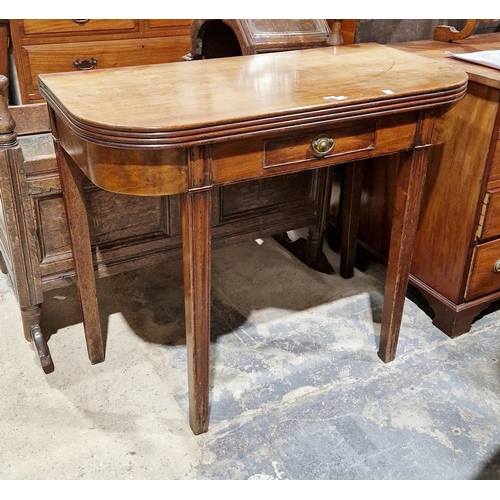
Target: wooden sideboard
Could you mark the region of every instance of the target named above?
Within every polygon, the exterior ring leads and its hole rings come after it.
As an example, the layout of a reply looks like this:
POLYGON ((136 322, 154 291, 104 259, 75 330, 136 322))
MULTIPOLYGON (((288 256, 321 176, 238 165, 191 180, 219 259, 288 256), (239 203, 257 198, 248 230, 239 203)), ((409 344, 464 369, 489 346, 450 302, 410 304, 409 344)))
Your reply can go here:
POLYGON ((38 90, 37 78, 40 74, 96 68, 109 68, 180 61, 190 48, 190 32, 191 20, 161 19, 148 19, 144 20, 122 19, 105 20, 101 19, 49 20, 28 19, 10 20, 10 32, 18 76, 22 104, 42 102, 43 100, 38 90))
MULTIPOLYGON (((465 98, 456 106, 452 137, 448 142, 432 153, 423 208, 412 261, 410 282, 425 296, 435 315, 432 323, 452 338, 469 331, 473 320, 491 303, 500 299, 500 71, 475 64, 463 62, 447 57, 445 51, 461 53, 483 50, 500 49, 500 32, 473 36, 451 43, 432 41, 418 41, 392 45, 398 49, 442 61, 466 71, 469 76, 468 90, 465 98)), ((394 156, 382 161, 374 160, 365 165, 358 243, 383 260, 387 259, 391 222, 391 209, 397 176, 394 169, 387 168, 388 163, 398 163, 398 157, 394 156)))

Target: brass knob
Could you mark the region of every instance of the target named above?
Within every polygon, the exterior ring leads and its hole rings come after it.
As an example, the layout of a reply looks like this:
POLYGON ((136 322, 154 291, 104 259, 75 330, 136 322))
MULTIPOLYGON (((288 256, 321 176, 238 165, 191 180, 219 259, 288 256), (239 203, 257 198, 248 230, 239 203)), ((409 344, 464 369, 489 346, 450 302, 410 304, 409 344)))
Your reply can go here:
POLYGON ((331 152, 334 146, 335 140, 330 136, 326 134, 317 135, 312 141, 311 146, 312 152, 315 157, 322 157, 326 156, 330 152, 331 152))
POLYGON ((496 273, 500 273, 500 260, 497 260, 494 265, 493 267, 493 271, 496 273))
POLYGON ((77 69, 82 70, 90 70, 94 68, 97 64, 99 62, 94 58, 90 58, 92 59, 84 59, 82 60, 78 59, 73 62, 73 64, 77 69))

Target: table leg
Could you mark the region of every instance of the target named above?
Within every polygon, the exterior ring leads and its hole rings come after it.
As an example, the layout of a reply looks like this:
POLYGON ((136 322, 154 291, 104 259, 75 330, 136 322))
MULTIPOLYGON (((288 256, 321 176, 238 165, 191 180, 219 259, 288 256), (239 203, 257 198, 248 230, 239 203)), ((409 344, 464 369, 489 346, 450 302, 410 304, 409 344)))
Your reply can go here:
POLYGON ((318 193, 320 200, 316 222, 313 226, 308 227, 308 234, 307 238, 299 238, 292 242, 286 233, 273 235, 273 238, 289 252, 301 261, 316 271, 331 275, 336 274, 323 251, 323 244, 327 223, 332 187, 332 183, 333 167, 326 167, 319 170, 318 175, 318 182, 320 186, 318 193))
POLYGON ((188 369, 189 411, 190 425, 195 435, 208 431, 209 375, 210 315, 211 293, 211 190, 199 190, 181 195, 182 225, 183 257, 186 333, 188 369))
POLYGON ((347 279, 353 277, 360 210, 361 198, 363 179, 363 162, 355 162, 345 166, 345 172, 343 181, 342 190, 341 227, 340 274, 342 277, 347 279))
POLYGON ((83 191, 83 183, 84 175, 80 169, 63 149, 58 142, 55 142, 55 149, 70 237, 77 287, 80 299, 89 360, 94 364, 104 361, 105 355, 105 344, 101 329, 98 306, 90 240, 90 235, 83 191))
POLYGON ((428 162, 429 148, 402 153, 402 163, 398 177, 393 212, 393 219, 385 288, 379 351, 379 357, 386 363, 391 361, 395 358, 406 293, 410 271, 414 240, 416 234, 428 162))

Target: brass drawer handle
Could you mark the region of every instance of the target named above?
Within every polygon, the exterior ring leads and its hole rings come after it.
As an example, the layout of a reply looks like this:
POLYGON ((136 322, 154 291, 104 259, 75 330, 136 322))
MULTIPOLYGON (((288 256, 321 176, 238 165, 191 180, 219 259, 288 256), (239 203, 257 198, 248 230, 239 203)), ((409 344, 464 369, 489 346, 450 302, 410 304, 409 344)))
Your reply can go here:
POLYGON ((94 68, 97 64, 99 62, 94 58, 90 58, 92 59, 84 59, 82 60, 78 59, 73 62, 73 64, 77 69, 82 70, 90 70, 94 68))
POLYGON ((319 134, 312 140, 311 145, 312 152, 315 157, 322 157, 326 156, 330 152, 331 152, 335 144, 335 140, 330 136, 326 134, 319 134))
POLYGON ((91 20, 89 19, 73 19, 72 21, 81 26, 89 22, 91 20))
POLYGON ((497 260, 494 265, 493 267, 493 271, 496 273, 500 273, 500 260, 497 260))

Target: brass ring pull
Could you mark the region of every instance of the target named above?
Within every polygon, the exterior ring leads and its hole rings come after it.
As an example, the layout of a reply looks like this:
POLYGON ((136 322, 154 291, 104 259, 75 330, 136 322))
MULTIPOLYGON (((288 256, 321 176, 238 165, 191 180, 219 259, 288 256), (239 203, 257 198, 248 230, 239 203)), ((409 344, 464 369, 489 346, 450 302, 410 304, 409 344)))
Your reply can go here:
POLYGON ((330 136, 326 134, 319 134, 312 140, 311 145, 312 152, 315 157, 322 157, 326 156, 330 152, 331 152, 335 144, 335 140, 330 136))
POLYGON ((494 265, 493 267, 493 271, 496 273, 500 273, 500 260, 497 260, 494 265))
POLYGON ((89 22, 91 20, 89 19, 73 19, 72 21, 81 26, 89 22))
POLYGON ((90 58, 92 59, 84 59, 82 60, 78 59, 73 62, 73 64, 77 69, 82 70, 90 70, 94 68, 97 64, 99 62, 94 58, 90 58))

